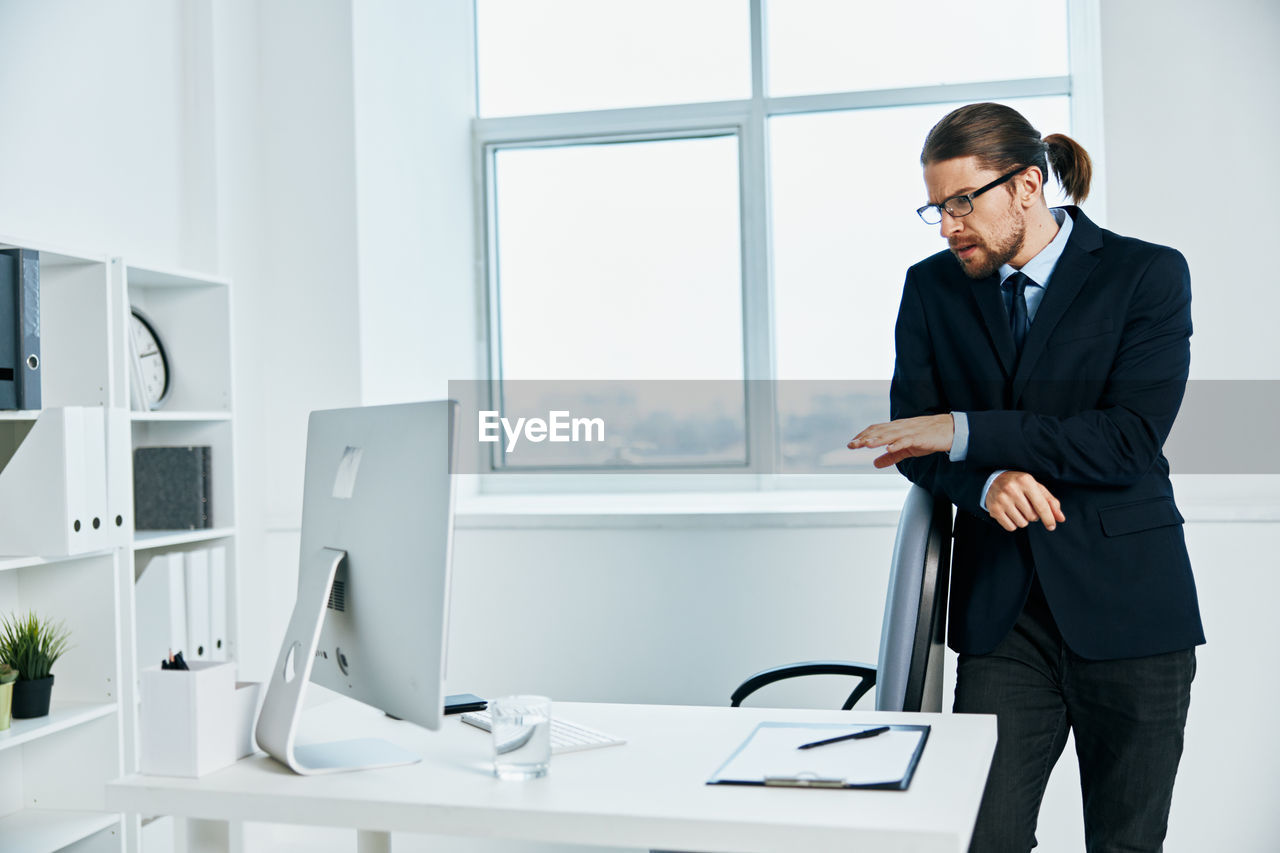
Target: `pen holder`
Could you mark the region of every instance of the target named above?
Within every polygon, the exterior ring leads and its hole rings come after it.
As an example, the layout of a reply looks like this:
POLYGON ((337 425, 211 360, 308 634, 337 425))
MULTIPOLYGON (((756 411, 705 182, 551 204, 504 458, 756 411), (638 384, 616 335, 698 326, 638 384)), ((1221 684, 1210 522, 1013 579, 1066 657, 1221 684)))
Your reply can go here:
POLYGON ((236 713, 235 664, 231 662, 197 662, 189 663, 190 670, 166 670, 156 667, 144 670, 141 675, 140 772, 150 775, 197 777, 229 765, 236 760, 236 713))

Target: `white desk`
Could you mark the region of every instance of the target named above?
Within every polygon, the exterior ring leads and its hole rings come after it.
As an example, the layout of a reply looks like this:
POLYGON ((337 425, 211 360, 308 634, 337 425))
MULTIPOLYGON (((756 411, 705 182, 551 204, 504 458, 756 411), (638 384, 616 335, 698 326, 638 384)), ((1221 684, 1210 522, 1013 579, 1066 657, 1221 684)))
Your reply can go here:
POLYGON ((553 714, 627 738, 628 744, 553 757, 549 777, 525 782, 499 781, 491 775, 489 735, 449 717, 437 733, 385 718, 368 707, 343 699, 308 711, 305 724, 310 740, 377 735, 419 752, 425 760, 412 766, 325 776, 298 777, 260 753, 198 780, 132 775, 107 784, 107 808, 129 813, 162 814, 225 822, 254 821, 358 828, 361 850, 389 850, 391 831, 675 850, 750 853, 868 850, 964 853, 968 844, 996 740, 994 716, 556 703, 553 714), (908 792, 707 786, 705 781, 760 722, 765 720, 821 722, 913 722, 934 726, 908 792))

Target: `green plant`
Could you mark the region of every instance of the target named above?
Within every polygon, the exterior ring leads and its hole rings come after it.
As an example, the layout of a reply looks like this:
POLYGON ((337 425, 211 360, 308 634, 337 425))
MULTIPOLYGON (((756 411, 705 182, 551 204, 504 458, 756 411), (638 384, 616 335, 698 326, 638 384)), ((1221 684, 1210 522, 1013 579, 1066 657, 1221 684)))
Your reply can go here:
POLYGON ((62 622, 55 623, 39 619, 34 612, 29 612, 25 617, 11 616, 5 618, 0 626, 0 659, 18 670, 20 680, 37 680, 49 676, 54 663, 64 654, 68 647, 69 631, 62 622))
POLYGON ((11 666, 7 663, 0 663, 0 685, 8 684, 17 680, 19 676, 19 670, 11 666))

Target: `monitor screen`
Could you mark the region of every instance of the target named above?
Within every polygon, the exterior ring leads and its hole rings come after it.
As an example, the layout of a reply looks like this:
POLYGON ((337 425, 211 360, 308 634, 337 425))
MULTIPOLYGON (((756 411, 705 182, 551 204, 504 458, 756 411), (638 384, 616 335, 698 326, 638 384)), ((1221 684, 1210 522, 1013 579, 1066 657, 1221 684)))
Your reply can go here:
POLYGON ((313 412, 309 422, 300 559, 307 562, 326 547, 347 552, 334 577, 311 676, 313 682, 430 729, 438 728, 442 711, 453 512, 451 403, 443 402, 371 407, 313 412))
POLYGON ((312 412, 308 431, 297 601, 263 707, 256 738, 264 749, 299 773, 324 772, 395 763, 393 751, 379 747, 328 744, 296 745, 294 739, 307 679, 420 726, 438 729, 442 714, 452 536, 457 405, 453 400, 312 412))

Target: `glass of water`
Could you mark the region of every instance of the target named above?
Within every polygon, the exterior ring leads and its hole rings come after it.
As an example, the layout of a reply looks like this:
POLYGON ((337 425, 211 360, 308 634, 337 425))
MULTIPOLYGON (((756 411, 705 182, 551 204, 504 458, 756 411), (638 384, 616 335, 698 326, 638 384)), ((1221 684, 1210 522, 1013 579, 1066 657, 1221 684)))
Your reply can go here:
POLYGON ((500 697, 489 703, 494 751, 494 772, 500 779, 525 780, 545 776, 549 769, 551 753, 551 700, 545 696, 526 695, 500 697))

